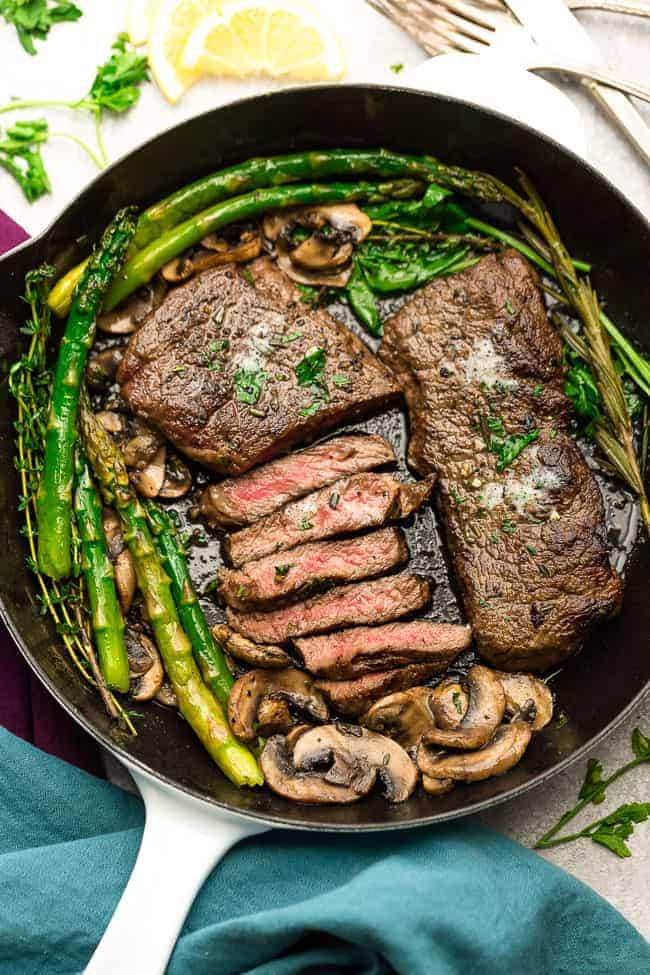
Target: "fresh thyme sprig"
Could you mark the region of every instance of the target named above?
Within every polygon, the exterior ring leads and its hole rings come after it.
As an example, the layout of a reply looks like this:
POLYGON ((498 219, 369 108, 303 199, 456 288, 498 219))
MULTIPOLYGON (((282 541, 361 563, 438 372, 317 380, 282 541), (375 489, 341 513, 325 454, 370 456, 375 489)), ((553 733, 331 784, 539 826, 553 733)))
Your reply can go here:
MULTIPOLYGON (((14 424, 16 436, 16 453, 15 464, 20 480, 19 510, 23 513, 24 523, 21 533, 25 536, 28 548, 27 565, 36 576, 42 613, 50 615, 74 665, 89 684, 96 685, 85 643, 87 622, 83 615, 84 600, 79 575, 79 557, 78 544, 73 544, 73 563, 75 567, 72 578, 61 584, 48 580, 38 570, 36 542, 36 496, 42 464, 43 448, 49 409, 51 377, 46 358, 46 346, 50 332, 50 313, 46 300, 54 269, 44 265, 26 275, 25 298, 30 310, 30 318, 21 330, 29 339, 28 348, 9 371, 9 389, 17 404, 17 418, 14 424)), ((117 715, 121 723, 132 735, 137 733, 131 720, 115 697, 107 692, 107 708, 111 715, 117 715)))
POLYGON ((597 759, 589 759, 584 782, 580 791, 578 803, 560 817, 557 823, 540 838, 535 845, 535 849, 549 849, 582 838, 587 838, 606 847, 623 859, 632 855, 625 841, 632 835, 635 825, 650 819, 650 803, 626 803, 607 815, 590 823, 581 830, 560 836, 556 835, 589 804, 598 805, 604 801, 607 788, 620 777, 640 765, 650 763, 650 739, 642 734, 637 727, 631 735, 631 745, 634 757, 606 779, 602 778, 603 766, 597 759))

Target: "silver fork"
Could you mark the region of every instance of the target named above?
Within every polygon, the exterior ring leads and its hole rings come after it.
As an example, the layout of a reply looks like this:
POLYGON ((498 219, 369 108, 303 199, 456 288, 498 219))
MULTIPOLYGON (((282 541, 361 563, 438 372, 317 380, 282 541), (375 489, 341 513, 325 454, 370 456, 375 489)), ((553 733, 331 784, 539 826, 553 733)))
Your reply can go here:
POLYGON ((650 88, 620 78, 601 66, 567 59, 536 44, 524 28, 515 23, 509 15, 492 6, 487 10, 484 4, 478 5, 466 0, 367 0, 371 5, 411 35, 421 47, 431 55, 456 51, 465 53, 482 54, 493 48, 497 48, 528 70, 558 72, 595 82, 650 102, 650 88))

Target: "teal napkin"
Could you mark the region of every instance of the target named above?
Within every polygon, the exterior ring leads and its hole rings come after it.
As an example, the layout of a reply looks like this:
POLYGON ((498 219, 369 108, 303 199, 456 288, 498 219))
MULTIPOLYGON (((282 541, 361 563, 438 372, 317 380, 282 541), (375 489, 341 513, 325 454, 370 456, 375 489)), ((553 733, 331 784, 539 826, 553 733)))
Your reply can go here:
MULTIPOLYGON (((355 836, 274 831, 235 847, 210 877, 192 909, 171 961, 169 975, 329 975, 337 972, 353 975, 505 975, 649 975, 650 947, 620 915, 590 889, 532 853, 469 820, 429 829, 355 836)), ((0 729, 0 975, 69 975, 81 972, 103 931, 127 881, 141 838, 144 808, 137 798, 43 753, 0 729)))

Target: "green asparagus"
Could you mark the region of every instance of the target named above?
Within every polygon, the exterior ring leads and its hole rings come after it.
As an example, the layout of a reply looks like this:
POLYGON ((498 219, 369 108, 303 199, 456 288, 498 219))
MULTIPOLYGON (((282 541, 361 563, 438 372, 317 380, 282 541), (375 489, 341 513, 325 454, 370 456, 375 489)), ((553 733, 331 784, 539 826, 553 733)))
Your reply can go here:
POLYGON ((143 507, 132 490, 121 453, 89 409, 88 403, 83 401, 80 412, 81 430, 85 449, 106 503, 118 511, 124 527, 124 538, 133 557, 138 585, 144 598, 146 610, 167 674, 177 696, 179 710, 208 752, 227 777, 237 785, 253 786, 262 784, 263 778, 254 755, 233 736, 221 706, 202 680, 193 656, 191 643, 182 626, 171 589, 170 581, 154 544, 143 507))
POLYGON ((134 210, 121 210, 104 233, 100 246, 92 258, 76 291, 60 348, 54 378, 45 446, 44 466, 40 481, 37 501, 38 517, 38 555, 41 572, 54 579, 65 579, 71 571, 71 519, 75 432, 80 388, 88 352, 94 339, 96 318, 111 280, 121 265, 135 228, 134 210))
POLYGON ((74 503, 76 520, 81 541, 82 571, 89 602, 92 628, 99 658, 99 666, 107 686, 111 689, 125 693, 129 688, 130 681, 128 660, 124 637, 124 625, 116 590, 112 565, 109 559, 107 545, 102 522, 102 508, 99 495, 82 452, 78 449, 76 455, 76 471, 74 503))
POLYGON ((165 569, 171 580, 171 587, 181 622, 191 642, 205 681, 221 704, 226 708, 229 694, 234 682, 220 647, 216 643, 205 618, 192 583, 185 555, 178 537, 175 526, 167 511, 154 503, 146 505, 146 513, 165 569))

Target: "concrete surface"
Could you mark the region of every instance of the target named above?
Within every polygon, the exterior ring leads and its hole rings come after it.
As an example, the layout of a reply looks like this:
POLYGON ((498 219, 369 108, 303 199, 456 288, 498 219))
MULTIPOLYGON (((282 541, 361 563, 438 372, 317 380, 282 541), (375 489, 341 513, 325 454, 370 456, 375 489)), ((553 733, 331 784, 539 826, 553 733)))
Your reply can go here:
MULTIPOLYGON (((0 26, 0 103, 12 96, 78 97, 86 89, 114 34, 123 27, 124 0, 114 0, 109 4, 84 4, 88 12, 77 25, 57 27, 35 60, 21 53, 10 30, 0 26)), ((631 844, 635 856, 623 861, 587 840, 543 854, 596 889, 646 935, 650 937, 650 900, 647 893, 650 862, 650 827, 641 825, 631 844)), ((328 0, 326 9, 339 25, 350 63, 349 80, 397 81, 389 65, 402 62, 407 68, 421 62, 424 56, 412 42, 359 0, 328 0), (373 40, 360 45, 359 37, 373 40)), ((267 82, 235 83, 200 84, 176 108, 166 105, 152 85, 146 90, 140 106, 127 117, 106 124, 107 142, 112 158, 126 152, 148 136, 198 112, 231 99, 272 87, 267 82)), ((529 846, 573 803, 584 775, 584 765, 577 766, 518 800, 504 804, 482 817, 484 822, 529 846)), ((588 131, 591 159, 650 217, 650 180, 647 168, 577 86, 567 87, 580 106, 588 131)), ((34 234, 46 226, 94 173, 92 165, 69 144, 59 140, 45 150, 56 193, 31 207, 21 200, 9 178, 0 172, 0 204, 34 234)), ((580 16, 608 55, 611 65, 626 75, 649 83, 650 21, 587 12, 580 16)), ((637 724, 650 735, 650 699, 595 751, 607 770, 619 766, 628 756, 630 731, 637 724)), ((623 801, 650 801, 650 770, 646 765, 613 786, 604 810, 612 809, 623 801)), ((55 110, 48 114, 54 129, 71 131, 92 139, 90 123, 55 110)), ((613 232, 623 233, 625 228, 614 228, 613 232)), ((643 109, 650 121, 647 104, 643 109)))

